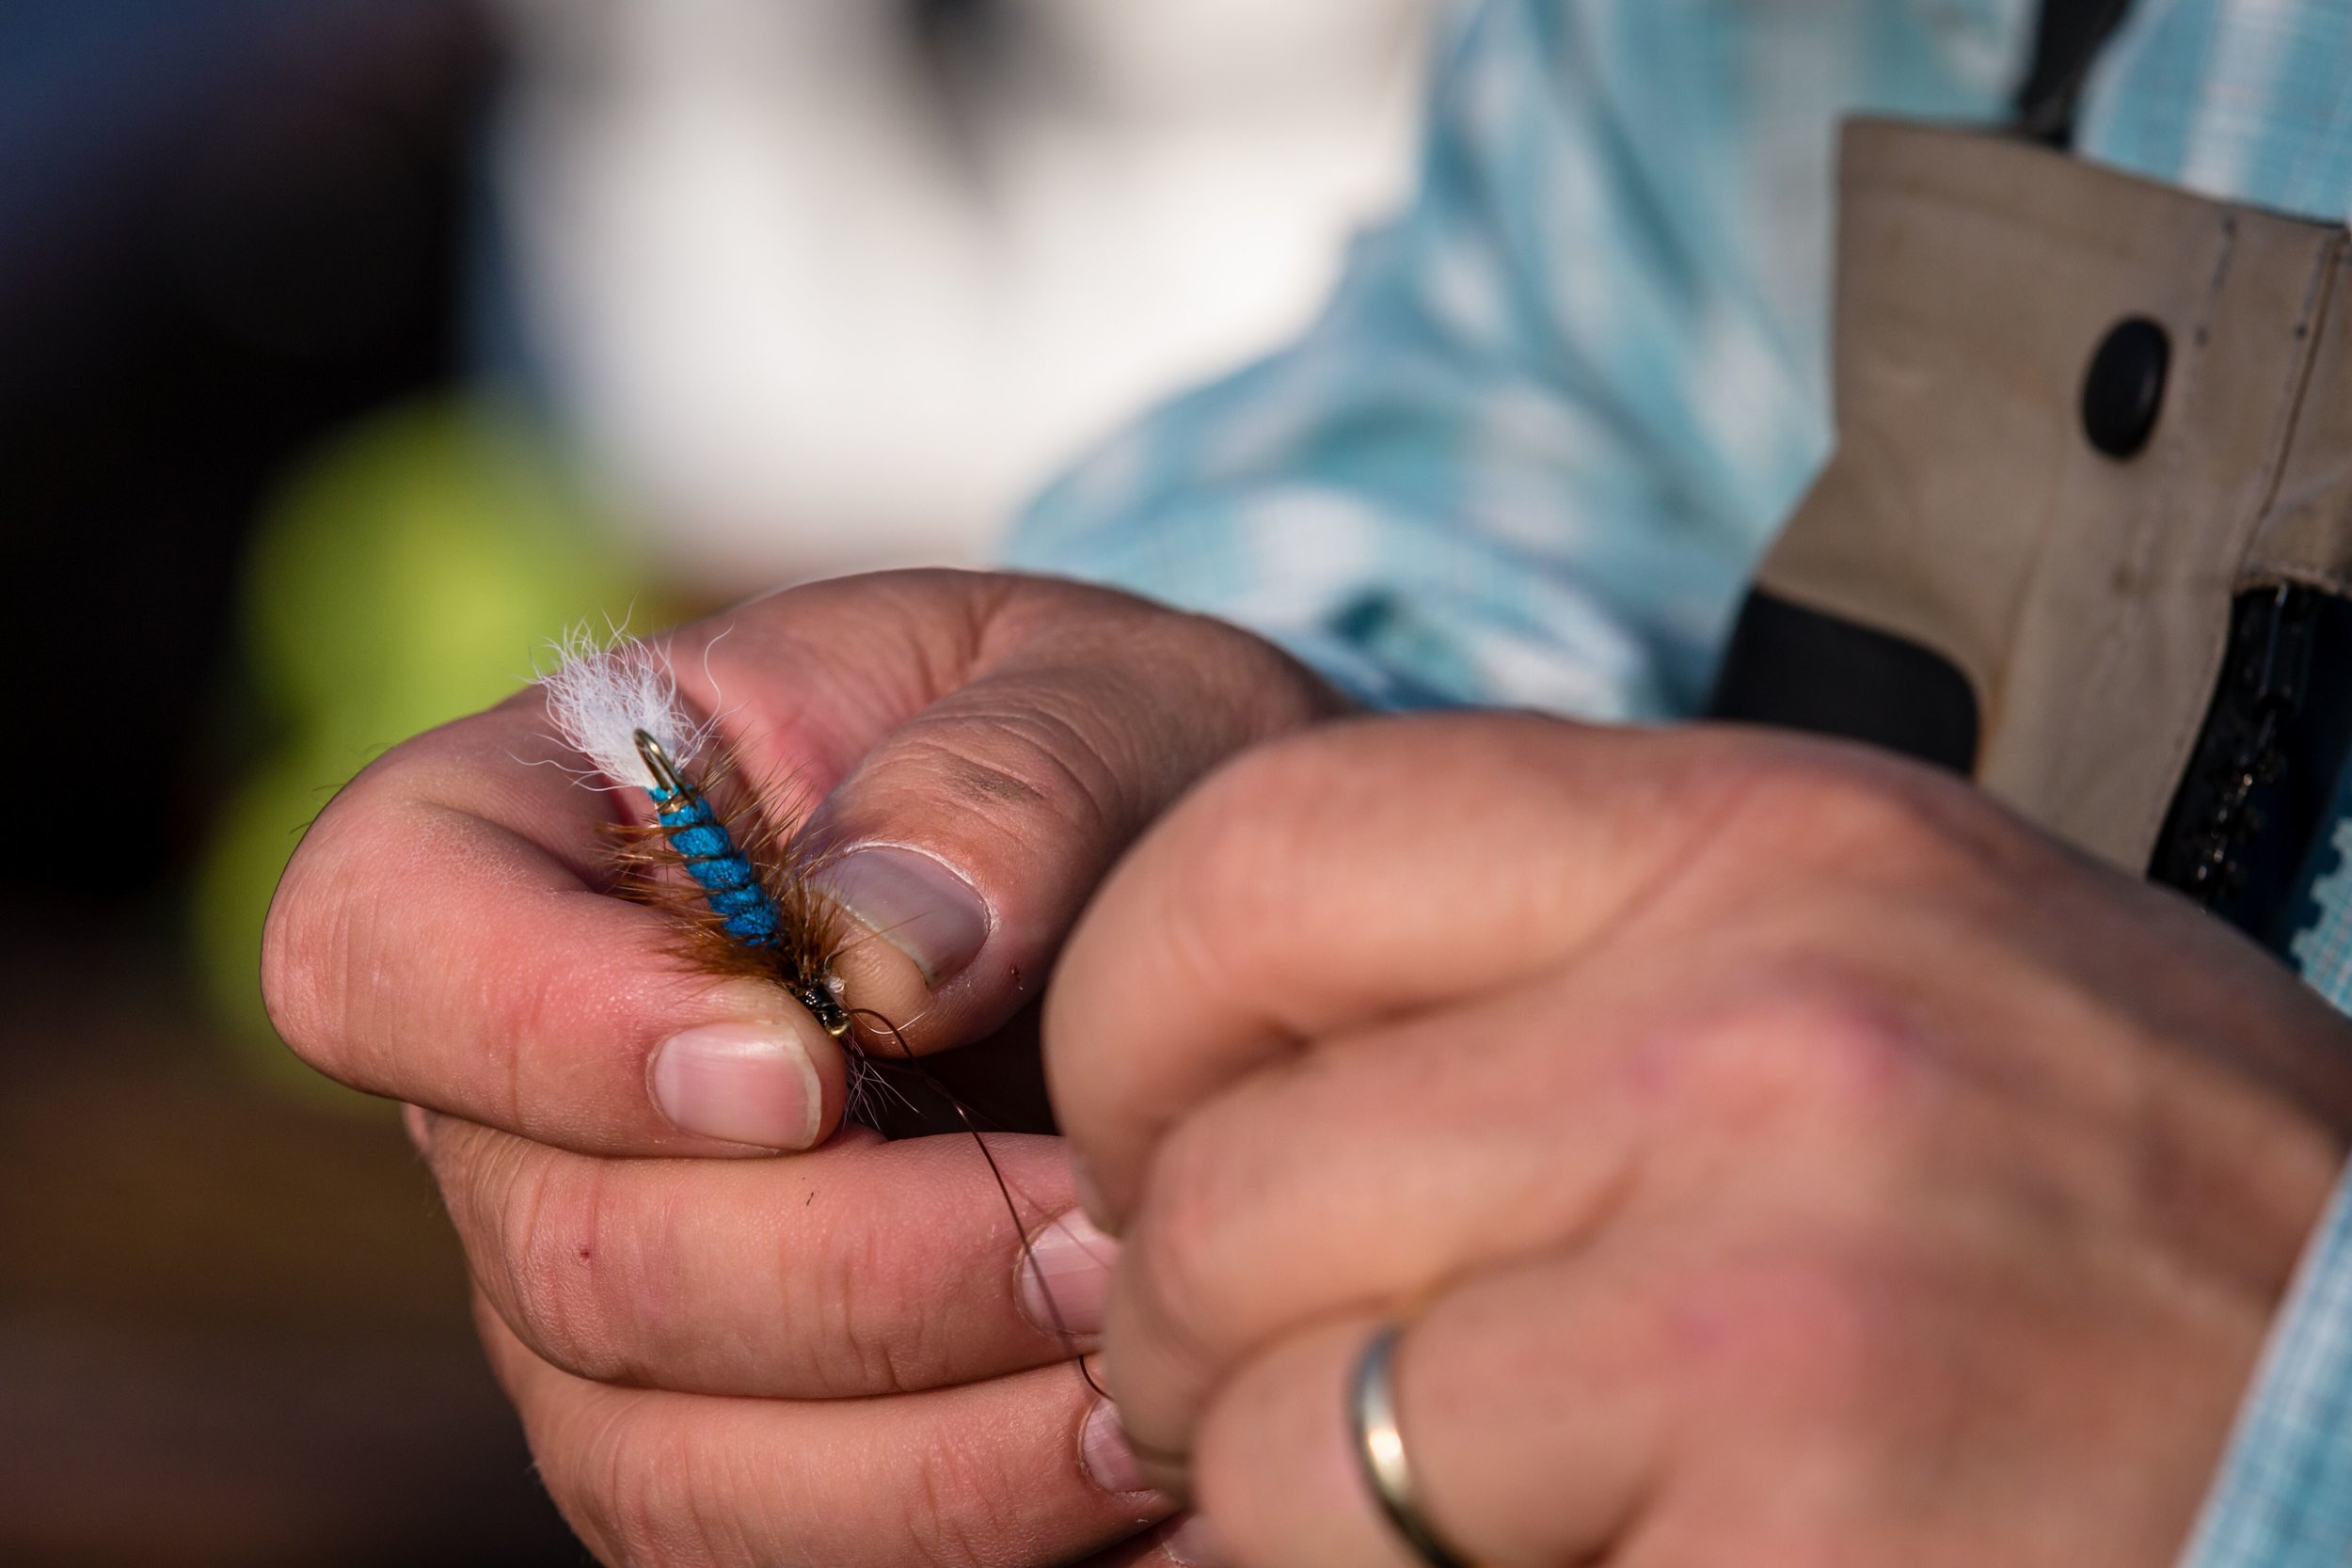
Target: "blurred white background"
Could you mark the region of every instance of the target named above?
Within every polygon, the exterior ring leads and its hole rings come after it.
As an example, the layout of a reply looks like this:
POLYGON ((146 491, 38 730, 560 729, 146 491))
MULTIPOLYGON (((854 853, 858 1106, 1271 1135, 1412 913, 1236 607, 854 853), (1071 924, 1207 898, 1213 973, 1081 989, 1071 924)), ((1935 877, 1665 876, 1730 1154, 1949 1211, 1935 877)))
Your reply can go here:
POLYGON ((660 531, 656 552, 674 579, 721 587, 889 563, 976 561, 1020 501, 1059 465, 1166 392, 1243 361, 1305 324, 1333 277, 1346 233, 1393 205, 1406 186, 1430 0, 503 0, 517 58, 491 167, 524 341, 557 406, 628 515, 660 531))

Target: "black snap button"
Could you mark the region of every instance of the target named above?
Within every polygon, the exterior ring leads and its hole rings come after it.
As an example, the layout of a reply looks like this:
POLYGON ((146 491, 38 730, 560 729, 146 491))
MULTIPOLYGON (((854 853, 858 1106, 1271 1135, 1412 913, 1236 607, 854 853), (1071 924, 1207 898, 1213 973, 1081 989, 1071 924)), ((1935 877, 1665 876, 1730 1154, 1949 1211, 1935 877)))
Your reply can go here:
POLYGON ((2129 458, 2144 448, 2159 419, 2169 363, 2169 341, 2162 325, 2149 318, 2136 317, 2122 321, 2107 333, 2090 362, 2081 395, 2081 416, 2086 436, 2095 449, 2116 459, 2129 458))

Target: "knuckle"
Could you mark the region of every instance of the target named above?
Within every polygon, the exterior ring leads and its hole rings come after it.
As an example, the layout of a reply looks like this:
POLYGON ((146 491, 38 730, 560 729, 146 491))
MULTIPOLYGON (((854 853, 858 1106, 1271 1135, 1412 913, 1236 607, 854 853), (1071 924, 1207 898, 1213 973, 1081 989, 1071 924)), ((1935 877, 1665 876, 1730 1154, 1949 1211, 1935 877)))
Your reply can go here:
POLYGON ((1568 731, 1559 721, 1506 713, 1347 722, 1308 729, 1243 752, 1221 767, 1181 811, 1190 836, 1199 838, 1200 874, 1237 895, 1282 896, 1264 871, 1311 844, 1357 849, 1364 821, 1393 818, 1399 794, 1439 796, 1462 804, 1518 803, 1531 795, 1549 804, 1558 798, 1558 750, 1568 731))
POLYGON ((1353 706, 1340 692, 1277 643, 1212 616, 1186 612, 1171 614, 1154 606, 1151 619, 1136 624, 1128 634, 1158 655, 1151 661, 1160 668, 1184 672, 1208 686, 1207 694, 1193 711, 1211 725, 1216 750, 1228 750, 1255 738, 1281 735, 1318 718, 1333 716, 1353 706))
POLYGON ((1014 1498, 1035 1480, 1006 1474, 1002 1465, 992 1462, 990 1446, 940 1443, 927 1446, 914 1460, 913 1473, 901 1494, 906 1503, 899 1528, 913 1562, 923 1568, 961 1568, 1002 1560, 1006 1544, 1023 1533, 1014 1498))
POLYGON ((1668 1056, 1662 1074, 1681 1111, 1712 1132, 1813 1130, 1831 1147, 1872 1153, 1911 1132, 1935 1064, 1929 1037, 1876 981, 1826 965, 1802 972, 1784 964, 1715 1005, 1707 1015, 1661 1038, 1648 1054, 1668 1056))
POLYGON ((1947 875, 2010 857, 2020 835, 2008 831, 2006 819, 1976 792, 1924 767, 1854 749, 1808 743, 1744 752, 1735 764, 1733 834, 1744 847, 1786 860, 1793 852, 1810 863, 1885 874, 1947 875))
POLYGON ((1134 815, 1120 766, 1082 714, 1063 711, 1054 693, 1032 689, 993 703, 976 689, 951 708, 911 721, 898 738, 901 756, 958 801, 981 814, 1043 815, 1059 819, 1066 835, 1085 843, 1097 840, 1134 815))
POLYGON ((935 1386, 947 1360, 943 1335, 949 1332, 934 1314, 878 1310, 877 1297, 898 1301, 919 1298, 929 1287, 918 1264, 886 1227, 866 1227, 823 1250, 815 1267, 785 1270, 784 1289, 793 1302, 793 1321, 805 1326, 801 1340, 828 1348, 809 1370, 828 1397, 914 1393, 935 1386))
POLYGON ((627 1225, 619 1223, 612 1185, 601 1162, 543 1149, 502 1137, 467 1180, 468 1195, 452 1202, 453 1212, 463 1209, 474 1273, 516 1334, 545 1360, 577 1376, 605 1382, 628 1379, 636 1369, 626 1350, 639 1279, 645 1274, 627 1225))

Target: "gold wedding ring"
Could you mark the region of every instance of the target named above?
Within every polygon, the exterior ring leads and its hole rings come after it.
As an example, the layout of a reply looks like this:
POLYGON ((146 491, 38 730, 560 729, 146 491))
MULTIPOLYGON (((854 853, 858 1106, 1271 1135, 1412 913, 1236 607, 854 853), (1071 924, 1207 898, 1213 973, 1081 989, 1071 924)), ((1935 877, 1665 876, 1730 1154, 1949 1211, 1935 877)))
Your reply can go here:
POLYGON ((1392 1384, 1393 1355, 1402 1330, 1397 1324, 1384 1324, 1367 1343, 1355 1367, 1349 1403, 1352 1425, 1366 1478, 1386 1516, 1427 1568, 1471 1568, 1468 1561, 1446 1546, 1420 1513, 1398 1418, 1392 1384))

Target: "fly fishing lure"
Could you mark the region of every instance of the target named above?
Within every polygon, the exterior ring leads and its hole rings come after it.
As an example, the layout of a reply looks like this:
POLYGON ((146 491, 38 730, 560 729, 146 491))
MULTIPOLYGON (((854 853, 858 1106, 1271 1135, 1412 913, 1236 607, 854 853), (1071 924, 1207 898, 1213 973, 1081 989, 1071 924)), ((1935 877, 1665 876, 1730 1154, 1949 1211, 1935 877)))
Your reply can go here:
POLYGON ((796 840, 790 816, 778 820, 739 806, 724 813, 691 770, 710 752, 714 724, 688 720, 668 664, 643 641, 618 638, 607 648, 580 631, 556 644, 557 666, 542 679, 551 718, 562 738, 606 779, 644 791, 654 804, 654 830, 637 834, 619 856, 631 875, 625 891, 676 916, 697 963, 723 974, 748 973, 779 985, 803 1006, 831 1037, 846 1040, 853 1026, 831 963, 840 945, 838 917, 812 885, 818 860, 796 840), (691 892, 660 880, 661 867, 674 864, 691 882, 691 892), (732 822, 749 821, 740 836, 732 822))
MULTIPOLYGON (((556 668, 541 677, 550 718, 561 738, 594 769, 574 771, 585 783, 642 790, 654 804, 654 826, 630 834, 617 856, 628 875, 622 891, 672 914, 698 968, 767 979, 793 996, 847 1052, 852 1073, 848 1115, 879 1127, 879 1115, 859 1116, 861 1095, 885 1091, 905 1100, 858 1039, 858 1024, 896 1045, 898 1061, 946 1101, 976 1142, 1011 1217, 1025 1264, 1031 1259, 1020 1208, 969 1106, 915 1058, 898 1027, 876 1011, 848 1006, 834 963, 847 943, 840 911, 817 886, 827 857, 798 835, 798 813, 767 814, 724 786, 733 770, 713 757, 716 722, 689 719, 667 660, 642 641, 617 636, 607 646, 582 628, 556 643, 556 668)), ((1101 1393, 1081 1360, 1079 1374, 1101 1393)))

